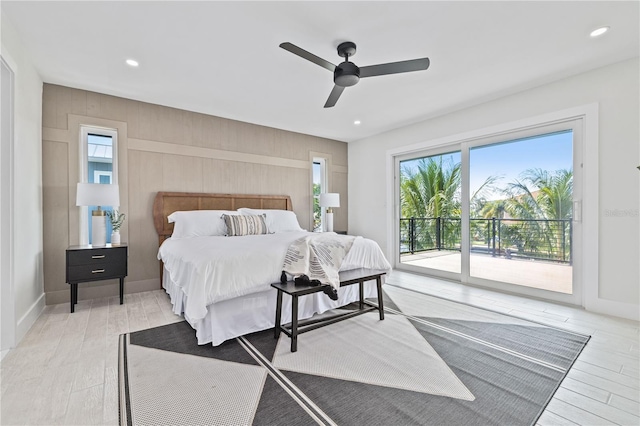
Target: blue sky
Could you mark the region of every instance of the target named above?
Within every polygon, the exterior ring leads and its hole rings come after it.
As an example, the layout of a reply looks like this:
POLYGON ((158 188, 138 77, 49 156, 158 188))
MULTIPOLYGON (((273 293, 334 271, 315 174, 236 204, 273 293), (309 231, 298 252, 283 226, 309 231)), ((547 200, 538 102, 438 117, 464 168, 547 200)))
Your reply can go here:
MULTIPOLYGON (((521 173, 528 169, 540 168, 551 172, 562 169, 572 169, 573 156, 572 149, 572 131, 516 140, 511 142, 481 147, 470 150, 470 192, 474 193, 489 176, 499 176, 500 180, 495 185, 499 187, 503 187, 519 178, 521 173)), ((490 198, 503 198, 497 194, 490 198)))
MULTIPOLYGON (((473 194, 489 176, 497 176, 501 178, 494 184, 499 187, 503 187, 519 178, 521 173, 528 169, 538 168, 552 172, 561 169, 572 169, 573 158, 572 147, 572 132, 568 131, 529 138, 474 148, 470 150, 470 190, 473 194)), ((444 155, 444 162, 451 160, 458 163, 461 157, 459 152, 444 155)), ((401 163, 401 167, 411 167, 415 165, 415 160, 409 160, 401 163)), ((494 193, 494 195, 488 195, 488 199, 495 199, 504 198, 500 193, 494 193)))

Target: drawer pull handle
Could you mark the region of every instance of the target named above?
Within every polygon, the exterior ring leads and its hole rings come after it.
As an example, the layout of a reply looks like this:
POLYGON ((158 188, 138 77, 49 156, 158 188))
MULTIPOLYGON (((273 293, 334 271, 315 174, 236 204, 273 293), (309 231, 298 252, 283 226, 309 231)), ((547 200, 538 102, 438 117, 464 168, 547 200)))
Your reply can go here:
POLYGON ((92 259, 101 259, 106 257, 106 255, 94 255, 93 254, 92 259))
POLYGON ((99 273, 103 273, 106 271, 103 269, 100 269, 96 270, 92 270, 91 272, 92 274, 99 273))

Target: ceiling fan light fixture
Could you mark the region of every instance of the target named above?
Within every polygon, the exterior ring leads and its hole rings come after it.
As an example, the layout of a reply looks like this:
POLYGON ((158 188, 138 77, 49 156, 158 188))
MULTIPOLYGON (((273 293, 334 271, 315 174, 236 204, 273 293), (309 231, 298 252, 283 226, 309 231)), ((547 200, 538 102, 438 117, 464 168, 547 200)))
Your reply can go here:
POLYGON ((138 61, 137 61, 133 59, 127 59, 126 62, 126 64, 132 67, 138 67, 139 65, 138 61))
POLYGON ((590 34, 591 37, 597 37, 602 35, 606 33, 610 28, 609 26, 603 26, 592 31, 590 34))

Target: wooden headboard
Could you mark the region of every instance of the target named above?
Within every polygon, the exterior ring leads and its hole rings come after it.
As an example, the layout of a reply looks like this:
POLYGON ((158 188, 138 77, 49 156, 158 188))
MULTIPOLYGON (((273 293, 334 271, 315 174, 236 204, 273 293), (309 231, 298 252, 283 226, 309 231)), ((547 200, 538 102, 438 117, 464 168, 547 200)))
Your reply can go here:
POLYGON ((264 195, 230 194, 193 193, 179 192, 158 192, 155 198, 153 206, 153 216, 155 228, 158 234, 160 244, 172 235, 174 223, 168 223, 167 217, 175 211, 208 210, 236 210, 240 208, 269 209, 292 210, 292 205, 290 197, 285 195, 264 195))

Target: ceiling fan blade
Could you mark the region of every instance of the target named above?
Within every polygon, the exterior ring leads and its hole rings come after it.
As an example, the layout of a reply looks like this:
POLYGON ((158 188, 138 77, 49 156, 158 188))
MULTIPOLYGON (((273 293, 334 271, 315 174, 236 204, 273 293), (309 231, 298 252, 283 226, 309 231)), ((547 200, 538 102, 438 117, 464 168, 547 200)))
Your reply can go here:
POLYGON ((282 48, 303 58, 318 65, 327 69, 332 72, 333 72, 337 66, 315 55, 288 42, 284 42, 278 46, 282 48))
POLYGON ((336 85, 334 85, 334 87, 331 92, 324 106, 324 108, 326 108, 333 107, 336 103, 341 95, 344 89, 344 87, 336 85))
POLYGON ((420 59, 410 60, 390 63, 361 67, 360 68, 360 78, 383 75, 416 71, 425 70, 429 68, 430 62, 429 58, 422 58, 420 59))

